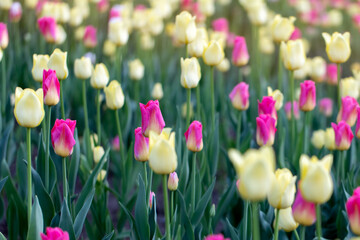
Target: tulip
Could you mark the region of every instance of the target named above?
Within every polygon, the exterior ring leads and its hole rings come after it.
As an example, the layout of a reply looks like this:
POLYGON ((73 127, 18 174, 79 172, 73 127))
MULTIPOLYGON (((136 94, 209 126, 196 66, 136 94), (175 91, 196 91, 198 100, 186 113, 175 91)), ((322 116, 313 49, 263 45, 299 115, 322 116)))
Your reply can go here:
POLYGON ((109 7, 109 1, 107 0, 100 0, 99 2, 98 0, 97 7, 98 11, 101 13, 103 13, 107 11, 109 7))
POLYGON ((289 208, 292 204, 294 200, 296 189, 295 184, 296 180, 296 176, 293 176, 290 170, 286 168, 282 168, 284 169, 277 169, 275 172, 275 177, 273 181, 272 180, 272 185, 268 194, 268 198, 269 204, 275 208, 280 209, 282 209, 289 208))
POLYGON ((141 37, 140 41, 142 49, 147 50, 152 50, 154 48, 155 42, 153 38, 152 38, 150 34, 144 33, 141 36, 141 37))
POLYGON ((91 61, 91 59, 87 57, 82 57, 79 59, 75 59, 74 66, 74 73, 77 78, 80 79, 84 80, 90 78, 92 74, 93 68, 91 61))
POLYGON ((152 209, 153 203, 153 202, 155 199, 155 193, 151 191, 149 195, 149 208, 152 209))
POLYGON ((0 48, 2 49, 6 49, 8 45, 9 41, 8 31, 7 29, 7 25, 4 23, 0 22, 0 48))
POLYGON ((351 146, 351 142, 354 136, 350 127, 345 121, 341 121, 337 124, 333 123, 331 124, 335 134, 335 142, 337 150, 348 150, 350 147, 351 146))
POLYGON ((146 19, 145 15, 144 15, 146 11, 146 7, 143 5, 137 5, 134 10, 132 19, 133 19, 132 23, 134 28, 137 29, 141 30, 142 29, 146 26, 146 19))
POLYGON ((260 114, 256 119, 257 128, 256 131, 256 139, 259 146, 264 146, 262 145, 271 146, 273 145, 276 131, 276 119, 267 114, 260 114))
POLYGON ((221 72, 227 72, 230 68, 230 61, 226 58, 225 58, 216 66, 217 70, 219 70, 221 72))
POLYGON ((107 171, 102 169, 103 170, 100 170, 99 174, 97 176, 97 180, 98 182, 102 182, 105 178, 107 173, 107 171))
POLYGON ((4 0, 0 1, 0 10, 7 11, 11 8, 12 0, 4 0))
POLYGON ((219 44, 222 48, 223 49, 225 49, 227 40, 227 35, 225 33, 221 32, 211 31, 209 37, 210 37, 210 41, 213 41, 211 40, 218 42, 219 44))
POLYGON ((81 9, 77 7, 73 7, 70 11, 70 19, 69 24, 74 27, 80 26, 83 21, 83 15, 81 13, 81 9))
POLYGON ((273 98, 272 96, 263 96, 261 103, 258 99, 258 115, 263 115, 261 114, 269 115, 276 120, 277 120, 277 114, 275 106, 276 102, 273 98))
POLYGON ((144 75, 144 66, 140 60, 141 59, 136 59, 134 60, 129 62, 129 74, 131 79, 137 81, 142 79, 144 75))
POLYGON ((329 150, 331 151, 336 149, 335 140, 335 133, 333 128, 331 127, 329 128, 327 128, 325 132, 325 147, 329 150))
POLYGON ((301 110, 307 112, 307 111, 311 111, 315 108, 316 104, 316 93, 315 82, 314 82, 310 80, 307 80, 300 84, 301 89, 299 101, 299 106, 301 110))
POLYGON ((329 84, 336 85, 338 80, 337 79, 337 74, 338 76, 337 69, 337 65, 335 64, 328 64, 326 69, 326 73, 327 81, 329 84))
POLYGON ((51 138, 53 147, 56 154, 64 158, 67 157, 72 154, 74 145, 76 144, 74 137, 74 132, 76 124, 76 120, 72 120, 68 119, 65 120, 61 119, 56 119, 55 123, 51 131, 51 138))
POLYGON ((22 14, 22 7, 20 3, 18 2, 14 2, 11 6, 9 10, 9 15, 10 21, 15 22, 19 22, 21 18, 22 14))
POLYGON ((310 226, 314 224, 316 220, 316 207, 314 203, 305 200, 302 196, 301 191, 297 191, 296 197, 293 205, 292 206, 292 213, 295 220, 297 222, 304 226, 310 226))
POLYGON ((202 130, 202 126, 201 122, 197 121, 193 121, 190 125, 188 129, 185 133, 186 144, 188 149, 193 152, 199 152, 201 151, 203 147, 202 130))
POLYGON ((339 64, 342 63, 346 62, 349 58, 351 54, 350 43, 350 33, 348 32, 341 34, 337 32, 334 32, 331 37, 328 33, 323 33, 322 35, 325 41, 326 45, 326 50, 328 57, 331 62, 339 64))
POLYGON ((52 17, 43 17, 38 19, 38 26, 41 33, 44 37, 47 42, 54 43, 57 37, 56 35, 57 29, 56 29, 57 27, 55 19, 52 17))
POLYGON ((352 97, 348 96, 342 98, 342 102, 340 110, 337 116, 337 122, 344 121, 352 127, 355 124, 357 115, 357 108, 359 105, 356 99, 352 97))
POLYGON ((315 148, 320 149, 325 145, 325 138, 326 134, 324 130, 316 130, 318 131, 314 131, 312 136, 311 141, 312 144, 315 148))
POLYGON ((289 40, 287 43, 283 42, 281 44, 281 53, 285 67, 289 70, 293 71, 299 69, 305 64, 306 58, 306 57, 303 44, 301 40, 299 39, 297 40, 289 40))
POLYGON ((197 32, 195 21, 195 17, 191 16, 191 15, 188 11, 184 11, 182 12, 176 16, 175 25, 175 39, 181 43, 186 44, 190 43, 195 40, 197 32))
POLYGON ((112 80, 108 86, 104 88, 105 95, 106 99, 106 104, 108 108, 114 110, 122 108, 124 104, 124 95, 121 86, 118 81, 114 80, 112 80))
POLYGON ((269 87, 267 88, 268 94, 268 96, 274 97, 272 98, 276 101, 275 105, 275 109, 278 111, 280 110, 283 105, 283 97, 284 99, 283 95, 280 90, 277 89, 273 91, 271 87, 269 87))
POLYGON ((229 97, 231 100, 232 104, 234 108, 241 111, 243 110, 247 110, 249 106, 249 85, 244 82, 241 82, 235 86, 229 95, 229 97))
POLYGON ((116 52, 116 46, 113 42, 109 40, 105 40, 103 48, 103 52, 106 56, 110 57, 114 55, 116 52))
POLYGON ((122 46, 126 44, 128 40, 129 36, 129 31, 127 26, 126 25, 126 24, 122 18, 117 17, 115 18, 111 18, 108 25, 108 39, 114 43, 118 46, 122 46))
POLYGON ((234 46, 232 54, 232 61, 234 65, 239 67, 243 66, 247 64, 249 60, 249 54, 247 48, 246 42, 244 37, 238 36, 237 36, 234 41, 234 46))
POLYGON ((105 88, 109 81, 109 73, 106 67, 103 63, 99 63, 101 64, 96 64, 95 68, 92 74, 90 81, 91 86, 94 88, 99 90, 100 89, 105 88))
POLYGON ((251 23, 257 26, 259 26, 265 24, 268 19, 268 10, 265 3, 262 1, 255 1, 255 3, 251 6, 246 9, 251 23))
POLYGON ((302 34, 300 29, 296 27, 295 27, 289 39, 291 40, 295 40, 300 39, 302 38, 302 34))
POLYGON ((213 0, 200 0, 198 1, 199 7, 200 12, 204 14, 206 16, 212 16, 214 14, 215 10, 215 1, 213 0))
POLYGON ((290 232, 294 231, 298 227, 299 223, 295 221, 295 220, 292 213, 292 209, 291 207, 287 207, 289 208, 281 209, 280 208, 279 215, 278 217, 275 210, 275 218, 277 217, 279 218, 278 227, 286 232, 290 232))
POLYGON ((183 87, 188 89, 197 87, 198 84, 201 78, 201 73, 200 66, 198 60, 194 57, 190 58, 186 58, 185 61, 182 57, 181 60, 181 84, 183 87))
POLYGON ((89 25, 85 27, 85 30, 83 38, 84 46, 88 48, 94 48, 97 44, 97 30, 94 26, 90 25, 89 25))
POLYGON ((205 28, 197 28, 196 35, 195 39, 192 42, 188 44, 187 49, 188 47, 188 52, 190 56, 199 58, 202 57, 205 49, 208 45, 208 36, 207 32, 205 28))
POLYGON ((324 80, 326 73, 326 64, 325 60, 321 57, 317 56, 311 60, 311 68, 310 75, 313 80, 317 82, 321 82, 324 80))
POLYGON ((134 156, 137 161, 139 161, 143 162, 148 161, 149 157, 149 138, 143 136, 141 127, 139 127, 135 129, 135 135, 134 152, 134 156))
POLYGON ((242 156, 239 151, 234 149, 230 149, 228 153, 230 159, 233 164, 240 181, 239 182, 238 189, 242 198, 246 200, 253 201, 260 201, 265 199, 271 188, 273 177, 274 179, 275 161, 275 153, 271 147, 262 147, 258 150, 254 149, 247 150, 242 156))
POLYGON ((332 99, 328 98, 324 98, 320 100, 319 105, 319 111, 325 115, 326 117, 330 117, 332 115, 333 107, 333 103, 332 99))
POLYGON ((158 100, 153 101, 151 100, 145 105, 139 102, 142 118, 142 132, 145 137, 149 137, 150 130, 157 134, 161 134, 162 131, 165 125, 165 123, 161 113, 158 100))
POLYGON ((360 92, 360 86, 359 82, 352 77, 347 77, 349 78, 345 78, 340 81, 340 93, 341 97, 345 97, 348 96, 352 97, 356 99, 359 97, 360 92))
POLYGON ((44 70, 48 70, 48 66, 49 56, 47 55, 41 55, 33 54, 33 62, 32 75, 35 81, 40 82, 44 81, 43 80, 43 72, 44 70))
POLYGON ((214 235, 210 235, 206 236, 204 240, 230 240, 230 238, 226 238, 221 234, 212 234, 214 235))
POLYGON ((176 191, 178 187, 178 183, 179 181, 178 176, 176 172, 174 172, 169 174, 168 183, 168 189, 171 191, 176 191))
POLYGON ((104 148, 101 146, 96 146, 95 148, 94 146, 93 153, 93 159, 95 164, 98 164, 105 153, 104 148))
POLYGON ((42 233, 40 233, 41 239, 44 240, 69 240, 69 236, 68 232, 62 230, 61 228, 57 227, 54 228, 48 227, 46 229, 46 234, 42 233))
POLYGON ((64 29, 61 25, 57 25, 56 30, 56 35, 55 44, 60 45, 64 43, 66 39, 67 35, 64 29))
POLYGON ((203 59, 206 65, 215 66, 219 64, 223 59, 224 57, 224 53, 223 49, 219 43, 219 42, 213 40, 211 41, 210 41, 208 45, 204 50, 203 55, 203 59))
POLYGON ((54 70, 49 69, 47 72, 47 70, 43 70, 43 86, 44 100, 44 104, 49 106, 53 106, 57 104, 59 102, 60 98, 60 85, 59 81, 56 76, 56 74, 54 70))
POLYGON ((48 68, 52 69, 56 71, 56 76, 57 76, 59 80, 63 80, 67 78, 68 74, 67 59, 67 52, 62 52, 60 49, 56 48, 51 55, 48 62, 48 68))
POLYGON ((292 16, 288 18, 285 18, 278 14, 277 14, 272 21, 270 26, 273 40, 278 43, 289 40, 290 37, 294 31, 295 27, 294 26, 294 22, 296 18, 292 16))
POLYGON ((294 111, 294 115, 295 119, 299 119, 300 116, 299 111, 299 105, 297 101, 294 101, 292 105, 291 103, 292 102, 287 102, 284 106, 284 110, 286 114, 288 120, 289 118, 289 121, 292 117, 292 107, 293 105, 294 111))
POLYGON ((219 18, 212 21, 212 27, 214 31, 218 32, 222 32, 226 34, 226 36, 229 32, 229 29, 228 22, 226 18, 219 18))
POLYGON ((259 46, 260 52, 267 55, 271 55, 274 52, 275 48, 274 44, 271 38, 267 36, 268 37, 260 37, 259 42, 259 46))
POLYGON ((360 138, 360 107, 358 107, 357 110, 357 120, 355 134, 357 138, 360 138))
POLYGON ((354 191, 352 196, 347 199, 346 206, 346 210, 349 220, 350 228, 353 233, 357 235, 360 235, 360 216, 359 212, 360 208, 360 187, 357 187, 354 191))
POLYGON ((331 175, 331 168, 333 160, 333 156, 330 154, 325 156, 322 160, 318 160, 316 156, 310 158, 306 155, 302 154, 300 158, 300 163, 301 181, 299 186, 302 194, 305 200, 318 204, 326 203, 330 198, 332 194, 333 190, 333 183, 331 175))
POLYGON ((160 83, 156 83, 154 86, 151 94, 153 98, 157 100, 161 100, 163 97, 163 93, 162 84, 160 83))
POLYGON ((39 88, 36 92, 31 89, 24 89, 17 87, 15 91, 15 103, 14 114, 17 121, 20 126, 28 128, 34 128, 38 126, 42 121, 44 116, 43 97, 43 89, 39 88))

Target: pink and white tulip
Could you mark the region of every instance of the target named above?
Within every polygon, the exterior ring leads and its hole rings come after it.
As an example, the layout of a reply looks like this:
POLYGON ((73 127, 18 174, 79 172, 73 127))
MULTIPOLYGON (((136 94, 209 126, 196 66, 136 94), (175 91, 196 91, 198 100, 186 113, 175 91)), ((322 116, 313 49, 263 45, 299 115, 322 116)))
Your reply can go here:
POLYGON ((357 116, 357 109, 359 105, 356 99, 352 97, 348 96, 342 98, 342 103, 337 118, 337 122, 344 121, 348 123, 351 127, 355 124, 357 116))
POLYGON ((354 136, 352 132, 351 127, 345 121, 341 121, 337 124, 333 123, 331 124, 333 129, 334 129, 335 135, 335 141, 336 149, 339 150, 347 150, 350 148, 351 144, 351 142, 354 136))
POLYGON ((303 198, 300 190, 298 190, 296 194, 296 197, 294 202, 292 206, 292 211, 295 221, 304 226, 310 226, 314 224, 316 220, 316 207, 315 203, 310 202, 306 200, 303 198))
POLYGON ((56 40, 56 29, 57 27, 55 19, 51 17, 43 17, 38 19, 38 26, 41 33, 44 37, 47 42, 55 42, 56 40))
POLYGON ((74 132, 76 124, 76 120, 72 120, 68 119, 65 120, 61 119, 56 119, 55 123, 51 131, 51 137, 52 145, 56 154, 62 157, 66 157, 72 154, 74 145, 76 144, 76 142, 74 138, 74 132))
POLYGON ((232 53, 232 61, 234 65, 239 66, 243 66, 247 64, 249 60, 249 55, 247 47, 245 38, 240 36, 236 36, 234 42, 234 47, 232 53))
POLYGON ((0 22, 0 48, 3 49, 7 48, 9 42, 9 38, 8 34, 7 25, 4 23, 0 22))
POLYGON ((238 110, 247 110, 249 106, 249 85, 244 82, 241 82, 235 86, 229 95, 229 97, 231 100, 233 107, 238 110))
POLYGON ((298 28, 296 26, 290 37, 290 40, 294 40, 301 39, 302 35, 301 30, 298 28))
POLYGON ((134 152, 134 156, 137 161, 143 161, 141 162, 148 161, 149 157, 149 139, 142 134, 142 130, 141 127, 139 127, 135 129, 135 135, 134 152))
POLYGON ((113 138, 111 142, 112 149, 118 151, 120 150, 120 145, 119 136, 117 136, 113 138))
POLYGON ((357 120, 355 134, 357 138, 360 138, 360 107, 358 107, 357 110, 357 120))
POLYGON ((346 203, 346 210, 348 217, 351 230, 354 234, 359 235, 360 235, 360 187, 357 187, 354 191, 352 196, 349 198, 348 199, 346 203))
POLYGON ((230 238, 226 238, 221 234, 212 234, 214 235, 210 235, 206 236, 204 240, 230 240, 230 238))
POLYGON ((41 239, 44 240, 69 240, 69 236, 68 232, 62 230, 61 228, 57 227, 54 228, 48 227, 46 229, 46 234, 42 233, 40 233, 41 239))
POLYGON ((19 22, 22 16, 22 7, 20 3, 21 2, 14 2, 11 6, 11 8, 9 10, 9 17, 11 22, 19 22))
POLYGON ((52 106, 56 105, 59 102, 60 98, 60 84, 55 71, 51 69, 47 70, 43 69, 43 80, 42 85, 43 83, 44 103, 45 105, 52 106))
POLYGON ((150 131, 154 131, 155 133, 160 134, 165 125, 165 123, 159 106, 159 102, 158 100, 152 101, 154 100, 150 100, 146 105, 139 103, 142 117, 142 127, 141 125, 142 132, 145 137, 148 137, 150 131))
POLYGON ((97 43, 97 30, 94 26, 90 25, 89 25, 87 26, 86 26, 84 31, 83 42, 86 48, 92 48, 96 47, 97 43))
POLYGON ((100 13, 103 13, 107 11, 109 7, 109 0, 100 0, 97 4, 97 8, 100 13))
MULTIPOLYGON (((284 106, 284 110, 286 114, 287 118, 288 119, 290 120, 292 116, 292 109, 291 102, 287 102, 284 106)), ((293 101, 293 104, 292 104, 294 108, 294 115, 295 119, 299 119, 300 116, 299 111, 299 105, 297 101, 293 101)))
POLYGON ((299 100, 299 108, 303 111, 311 111, 315 108, 316 104, 316 91, 315 82, 310 80, 307 80, 302 83, 300 83, 300 88, 301 88, 299 100))
POLYGON ((264 145, 268 146, 272 146, 274 142, 276 130, 276 119, 267 114, 261 114, 256 119, 257 128, 256 131, 256 139, 259 146, 264 146, 264 145))
POLYGON ((176 172, 173 172, 169 174, 168 183, 168 189, 171 191, 176 191, 178 187, 178 183, 179 181, 178 176, 176 172))
POLYGON ((202 150, 203 148, 202 126, 201 122, 197 121, 193 121, 190 125, 188 129, 185 133, 186 144, 188 149, 193 152, 198 152, 202 150))
POLYGON ((327 64, 326 70, 326 74, 327 82, 332 85, 336 85, 338 80, 337 79, 337 65, 335 64, 327 64))
POLYGON ((229 31, 228 20, 225 18, 219 18, 214 20, 213 19, 212 26, 213 30, 217 32, 221 32, 226 34, 227 35, 229 31))
POLYGON ((272 96, 263 96, 261 103, 258 99, 258 114, 259 116, 263 114, 268 115, 269 115, 276 120, 277 120, 277 114, 275 106, 276 102, 273 98, 272 96))
POLYGON ((153 202, 155 199, 155 194, 152 190, 149 195, 149 208, 152 209, 153 203, 153 202))
POLYGON ((319 111, 325 115, 327 117, 331 116, 333 111, 333 103, 332 99, 328 98, 324 98, 319 101, 319 111))

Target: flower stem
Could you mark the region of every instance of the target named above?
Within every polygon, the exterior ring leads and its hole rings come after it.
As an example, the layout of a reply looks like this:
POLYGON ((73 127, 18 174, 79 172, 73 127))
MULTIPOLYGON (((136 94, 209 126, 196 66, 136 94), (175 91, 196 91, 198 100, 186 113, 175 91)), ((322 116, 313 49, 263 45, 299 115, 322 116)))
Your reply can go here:
POLYGON ((240 145, 241 129, 241 123, 242 111, 240 111, 238 117, 237 131, 236 140, 236 149, 238 150, 240 149, 240 145))
POLYGON ((321 228, 321 208, 320 204, 316 204, 316 228, 317 236, 318 240, 321 240, 322 231, 321 228))
POLYGON ((212 65, 210 68, 210 78, 211 94, 211 112, 212 124, 213 130, 215 127, 215 102, 214 81, 214 68, 212 65))
POLYGON ((190 122, 190 110, 191 94, 191 88, 188 88, 187 91, 187 102, 186 117, 186 129, 189 126, 190 122))
POLYGON ((305 240, 306 228, 306 226, 302 226, 300 232, 300 238, 301 240, 305 240))
POLYGON ((197 102, 196 101, 197 110, 196 108, 197 112, 197 117, 200 122, 201 114, 201 105, 200 90, 200 83, 196 88, 196 96, 197 102))
POLYGON ((304 140, 303 153, 306 154, 307 154, 308 150, 308 144, 309 140, 308 133, 308 124, 309 112, 305 111, 304 114, 304 127, 303 125, 304 133, 304 140))
POLYGON ((278 240, 278 229, 279 219, 279 215, 280 209, 276 209, 275 220, 274 236, 274 240, 278 240))
POLYGON ((5 60, 6 58, 5 54, 3 55, 1 66, 2 64, 2 98, 1 102, 2 106, 1 107, 2 115, 6 114, 5 113, 6 103, 6 71, 6 64, 5 60))
POLYGON ((67 185, 68 185, 67 181, 67 177, 66 162, 66 158, 63 158, 63 197, 64 201, 66 200, 68 196, 68 192, 67 185))
POLYGON ((100 146, 101 144, 101 126, 100 109, 100 89, 97 90, 96 98, 97 114, 97 127, 98 141, 97 145, 100 146))
POLYGON ((172 220, 174 212, 174 191, 171 191, 170 194, 170 202, 171 200, 170 205, 170 219, 172 220))
POLYGON ((243 225, 244 229, 243 230, 243 238, 241 239, 247 239, 247 231, 248 215, 249 202, 248 200, 244 200, 244 214, 243 218, 242 222, 243 220, 243 225))
POLYGON ((282 89, 283 71, 283 67, 281 59, 280 46, 279 44, 278 55, 278 89, 282 92, 283 92, 282 89))
POLYGON ((60 80, 60 94, 61 110, 61 115, 62 119, 65 119, 65 114, 64 105, 63 90, 63 81, 65 80, 60 80))
POLYGON ((27 128, 26 136, 27 146, 27 173, 28 191, 28 224, 30 225, 31 212, 32 204, 32 184, 31 165, 31 128, 27 128))
POLYGON ((341 65, 339 62, 337 65, 337 89, 338 105, 338 109, 340 109, 341 105, 341 96, 340 87, 341 71, 341 65))
POLYGON ((170 231, 170 225, 169 208, 168 198, 167 183, 167 176, 165 173, 163 176, 162 182, 163 180, 163 186, 164 204, 165 217, 166 233, 166 240, 171 240, 170 231))
POLYGON ((82 80, 83 84, 82 82, 82 91, 83 105, 84 111, 85 127, 87 129, 89 129, 88 116, 87 102, 86 91, 86 81, 84 80, 82 80))
POLYGON ((47 128, 45 133, 46 135, 46 143, 45 168, 45 189, 48 191, 50 191, 49 186, 49 146, 50 138, 51 132, 50 134, 51 116, 51 106, 49 106, 48 109, 46 125, 46 129, 47 128))
MULTIPOLYGON (((144 172, 144 177, 145 191, 147 188, 147 169, 146 162, 147 161, 143 162, 144 172)), ((146 195, 146 199, 150 199, 148 197, 149 194, 146 190, 145 197, 146 195)), ((149 203, 147 202, 146 202, 147 204, 149 203)))
MULTIPOLYGON (((116 124, 118 133, 120 149, 120 152, 123 164, 125 164, 124 147, 122 135, 122 132, 119 118, 118 109, 116 109, 115 112, 116 124)), ((123 166, 124 168, 125 171, 125 166, 123 166)))
POLYGON ((253 240, 260 240, 259 223, 259 208, 258 210, 259 204, 256 202, 252 202, 252 209, 253 231, 253 240))
POLYGON ((239 72, 238 70, 239 78, 239 82, 240 84, 243 80, 242 68, 240 66, 239 68, 239 72))
POLYGON ((192 188, 191 203, 192 213, 196 212, 195 211, 195 195, 196 197, 195 186, 196 170, 195 171, 196 167, 196 152, 193 152, 192 170, 192 188))
POLYGON ((296 229, 293 231, 297 240, 300 240, 299 236, 296 229))

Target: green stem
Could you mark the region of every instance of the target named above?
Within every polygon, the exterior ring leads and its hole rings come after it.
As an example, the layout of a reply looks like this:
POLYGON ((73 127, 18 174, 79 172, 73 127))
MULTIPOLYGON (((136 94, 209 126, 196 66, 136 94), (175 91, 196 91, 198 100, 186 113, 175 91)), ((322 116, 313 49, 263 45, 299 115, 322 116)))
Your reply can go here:
POLYGON ((68 185, 67 181, 67 177, 66 162, 66 158, 63 158, 63 197, 64 201, 67 199, 68 195, 68 190, 67 185, 68 185))
POLYGON ((121 56, 122 58, 121 53, 121 47, 119 47, 117 48, 116 57, 116 77, 118 80, 120 84, 121 82, 121 56))
POLYGON ((171 200, 170 205, 170 219, 172 220, 174 212, 174 191, 171 191, 170 194, 170 202, 171 200))
POLYGON ((60 94, 61 110, 61 115, 62 119, 65 119, 65 114, 64 105, 63 90, 63 81, 65 80, 60 80, 60 94))
POLYGON ((195 199, 196 195, 195 188, 196 190, 195 186, 196 170, 195 171, 196 167, 196 152, 193 152, 192 170, 192 188, 191 203, 192 213, 196 212, 195 211, 195 206, 196 202, 195 199))
POLYGON ((171 240, 170 231, 170 225, 169 208, 168 198, 167 183, 167 175, 163 175, 162 178, 163 176, 162 182, 163 180, 163 186, 164 204, 165 217, 166 233, 166 240, 171 240))
POLYGON ((306 226, 302 226, 300 232, 300 238, 301 240, 305 240, 306 228, 306 226))
POLYGON ((248 200, 244 200, 244 212, 243 221, 242 219, 244 228, 243 231, 243 239, 247 239, 247 232, 248 214, 249 202, 248 200))
POLYGON ((45 131, 46 137, 46 147, 45 164, 45 189, 48 191, 50 191, 49 186, 49 149, 50 135, 51 117, 51 105, 50 107, 49 105, 48 110, 46 125, 46 133, 45 131))
MULTIPOLYGON (((147 189, 147 170, 146 161, 143 162, 144 172, 144 179, 145 189, 147 189)), ((149 194, 147 191, 145 195, 147 200, 148 199, 150 199, 147 197, 149 194)), ((146 202, 147 204, 149 203, 147 202, 146 202)))
POLYGON ((211 94, 211 112, 212 124, 213 130, 215 127, 215 102, 214 81, 214 68, 212 65, 210 68, 210 78, 211 94))
POLYGON ((278 55, 278 89, 282 92, 283 92, 282 89, 283 71, 282 71, 283 69, 282 63, 281 59, 280 46, 279 44, 278 55))
POLYGON ((139 81, 134 81, 134 100, 137 102, 139 102, 139 81))
POLYGON ((344 180, 345 180, 345 175, 346 169, 345 171, 346 167, 346 153, 348 153, 344 150, 343 152, 342 150, 341 159, 342 164, 341 173, 341 179, 344 180))
POLYGON ((342 159, 342 155, 343 151, 336 151, 338 152, 338 156, 336 164, 337 164, 336 169, 336 178, 338 183, 340 183, 341 179, 340 176, 341 178, 340 174, 341 168, 342 162, 341 164, 342 159))
POLYGON ((239 68, 239 72, 238 70, 239 76, 239 82, 240 84, 243 80, 242 68, 240 66, 239 68))
POLYGON ((187 91, 187 102, 186 117, 186 129, 189 126, 190 122, 190 110, 191 94, 191 88, 188 88, 187 91))
POLYGON ((96 98, 97 114, 97 127, 98 141, 97 145, 100 146, 101 144, 101 125, 100 108, 100 104, 101 106, 100 99, 100 89, 97 90, 96 98))
POLYGON ((293 231, 297 240, 300 240, 299 236, 296 229, 293 231))
POLYGON ((197 112, 197 117, 200 122, 201 116, 201 105, 200 90, 200 84, 198 84, 198 86, 196 88, 196 96, 197 102, 196 101, 197 110, 196 108, 197 112))
POLYGON ((337 87, 338 103, 338 109, 340 109, 341 105, 341 95, 340 88, 341 72, 341 65, 339 62, 337 65, 337 87))
POLYGON ((236 140, 236 149, 238 150, 240 149, 240 145, 241 129, 241 123, 242 111, 240 111, 238 117, 237 131, 236 140))
POLYGON ((304 133, 304 140, 303 153, 306 154, 307 154, 308 150, 308 122, 309 115, 310 113, 306 111, 305 113, 304 111, 304 127, 303 125, 304 133))
POLYGON ((279 233, 278 229, 279 219, 279 215, 280 209, 276 209, 275 220, 274 236, 274 240, 278 240, 278 231, 279 233))
POLYGON ((32 204, 32 181, 31 168, 32 164, 31 157, 31 128, 27 128, 26 136, 27 142, 27 173, 28 191, 28 224, 30 225, 31 212, 32 204))
MULTIPOLYGON (((295 89, 294 84, 294 72, 292 71, 290 71, 290 92, 291 110, 291 120, 290 118, 291 124, 291 133, 290 131, 291 142, 294 143, 295 129, 295 124, 294 107, 294 93, 295 89)), ((292 150, 291 152, 293 152, 292 150)))
MULTIPOLYGON (((123 164, 125 164, 124 147, 122 135, 122 132, 120 122, 118 111, 118 109, 115 110, 115 115, 116 123, 118 134, 119 140, 120 152, 123 164)), ((123 167, 125 167, 124 165, 123 167)), ((125 168, 124 169, 125 171, 125 168)))
POLYGON ((1 108, 2 114, 3 115, 5 114, 6 102, 6 64, 5 60, 6 58, 5 51, 4 49, 4 54, 3 56, 1 66, 2 64, 2 98, 1 102, 2 106, 1 108))
POLYGON ((82 82, 82 96, 84 112, 85 126, 86 129, 89 129, 88 116, 87 102, 86 91, 86 81, 84 80, 82 80, 83 84, 82 82))
POLYGON ((321 208, 320 204, 317 204, 316 207, 316 228, 317 236, 318 240, 321 240, 322 231, 321 228, 321 208))
POLYGON ((259 223, 259 208, 258 210, 259 204, 256 202, 252 202, 252 211, 253 231, 253 240, 260 240, 259 223))

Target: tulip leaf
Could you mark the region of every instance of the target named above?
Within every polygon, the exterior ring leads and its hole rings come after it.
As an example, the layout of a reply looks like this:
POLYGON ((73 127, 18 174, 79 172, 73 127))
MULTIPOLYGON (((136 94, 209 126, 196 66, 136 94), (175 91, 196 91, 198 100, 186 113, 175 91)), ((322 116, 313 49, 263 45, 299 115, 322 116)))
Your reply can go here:
POLYGON ((78 214, 75 219, 74 223, 74 227, 75 235, 76 239, 80 237, 87 214, 89 210, 95 193, 95 189, 93 189, 90 193, 85 201, 83 206, 80 210, 78 214))
POLYGON ((63 202, 61 209, 61 213, 60 217, 59 226, 61 229, 68 232, 70 239, 71 240, 76 240, 73 226, 73 222, 70 214, 66 198, 63 202))
POLYGON ((226 219, 226 224, 229 230, 231 237, 231 239, 235 240, 236 239, 240 239, 239 236, 237 229, 234 227, 232 225, 229 221, 227 217, 226 219))
POLYGON ((68 178, 69 190, 71 194, 73 194, 75 190, 75 187, 77 176, 80 163, 80 143, 78 137, 78 132, 76 127, 74 133, 74 138, 76 143, 74 147, 73 153, 71 157, 71 159, 68 178))
POLYGON ((219 121, 219 116, 220 115, 216 114, 215 119, 215 126, 209 135, 209 139, 208 146, 209 146, 208 150, 208 160, 210 161, 209 164, 211 172, 211 176, 214 177, 216 173, 217 169, 218 162, 219 156, 219 150, 220 146, 219 139, 219 127, 218 129, 219 121))
POLYGON ((6 158, 7 148, 9 137, 11 132, 12 132, 14 124, 12 120, 11 122, 12 123, 8 125, 4 131, 2 137, 1 135, 0 146, 0 174, 1 172, 1 162, 6 158))
POLYGON ((103 240, 110 240, 114 234, 114 229, 113 231, 105 235, 102 239, 103 240))
POLYGON ((211 199, 213 190, 215 185, 215 178, 207 190, 198 203, 194 213, 191 219, 191 222, 193 226, 197 226, 202 218, 203 218, 205 210, 208 204, 211 199))
POLYGON ((235 193, 236 193, 236 184, 234 180, 231 185, 231 186, 228 187, 226 191, 221 197, 217 205, 215 215, 213 219, 213 226, 216 226, 218 222, 223 216, 229 208, 229 207, 233 201, 235 193))
MULTIPOLYGON (((9 204, 7 208, 6 217, 8 233, 8 238, 11 239, 18 239, 19 234, 19 225, 18 210, 16 204, 16 200, 15 202, 14 198, 8 196, 9 202, 9 204)), ((25 232, 27 229, 27 225, 25 228, 25 232)))
POLYGON ((30 219, 30 223, 27 236, 27 240, 41 240, 40 233, 42 233, 44 227, 43 216, 42 212, 37 196, 35 196, 34 203, 32 207, 31 215, 30 219))
POLYGON ((0 181, 0 192, 1 192, 8 178, 8 176, 7 176, 1 180, 0 181))
POLYGON ((130 230, 131 228, 134 235, 135 235, 136 239, 140 239, 138 235, 138 233, 137 229, 136 224, 134 226, 135 220, 130 211, 119 201, 119 204, 120 206, 127 216, 129 220, 130 226, 130 230))
POLYGON ((0 240, 7 240, 4 235, 0 232, 0 240))
POLYGON ((187 239, 191 239, 194 240, 194 232, 193 227, 191 224, 189 217, 187 213, 187 206, 186 204, 183 196, 179 190, 177 190, 177 195, 178 193, 181 209, 181 222, 185 229, 186 229, 185 233, 187 237, 187 239))
POLYGON ((148 215, 148 210, 146 202, 146 193, 144 183, 142 178, 140 174, 139 175, 138 179, 139 185, 138 192, 136 201, 135 206, 135 225, 136 225, 139 232, 140 239, 150 239, 150 231, 148 215))

